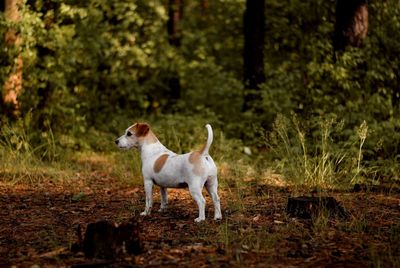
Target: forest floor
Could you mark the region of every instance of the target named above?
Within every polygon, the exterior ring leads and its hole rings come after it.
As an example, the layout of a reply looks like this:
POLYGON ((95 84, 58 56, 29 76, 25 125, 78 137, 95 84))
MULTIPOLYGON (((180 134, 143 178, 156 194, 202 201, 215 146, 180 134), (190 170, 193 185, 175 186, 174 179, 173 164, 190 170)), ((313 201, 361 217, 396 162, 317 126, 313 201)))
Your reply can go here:
MULTIPOLYGON (((159 191, 155 189, 155 205, 151 216, 139 217, 144 252, 132 258, 126 258, 109 263, 108 267, 132 266, 147 267, 284 267, 400 267, 400 196, 398 192, 384 194, 368 192, 330 192, 350 213, 349 219, 332 218, 323 215, 307 220, 288 217, 285 212, 287 200, 291 193, 289 189, 248 182, 239 187, 230 186, 225 182, 220 185, 221 204, 225 219, 216 222, 212 219, 213 209, 211 201, 207 195, 206 221, 198 224, 193 221, 197 214, 196 205, 185 189, 169 190, 169 208, 167 212, 158 212, 159 202, 159 191)), ((139 214, 144 205, 144 192, 142 186, 117 182, 110 174, 94 171, 84 176, 77 174, 74 179, 62 182, 48 179, 34 185, 0 183, 0 267, 14 266, 21 267, 73 266, 80 267, 102 267, 97 261, 85 259, 82 253, 72 254, 69 248, 77 239, 76 228, 103 219, 119 222, 126 221, 139 214)))

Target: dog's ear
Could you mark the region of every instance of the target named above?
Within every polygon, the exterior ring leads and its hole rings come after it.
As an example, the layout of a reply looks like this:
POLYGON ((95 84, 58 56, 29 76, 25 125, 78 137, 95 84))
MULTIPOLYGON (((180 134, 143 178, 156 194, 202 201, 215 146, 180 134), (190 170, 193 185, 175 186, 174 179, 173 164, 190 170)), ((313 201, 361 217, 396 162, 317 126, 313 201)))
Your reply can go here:
POLYGON ((145 123, 140 123, 136 124, 136 129, 135 133, 137 137, 142 137, 147 135, 150 129, 149 125, 145 123))

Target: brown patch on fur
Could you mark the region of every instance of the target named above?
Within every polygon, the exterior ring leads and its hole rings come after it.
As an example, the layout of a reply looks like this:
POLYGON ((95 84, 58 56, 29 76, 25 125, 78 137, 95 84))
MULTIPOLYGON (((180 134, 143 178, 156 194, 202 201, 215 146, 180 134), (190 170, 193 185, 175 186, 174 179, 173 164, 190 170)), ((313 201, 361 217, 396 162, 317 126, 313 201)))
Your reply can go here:
POLYGON ((146 123, 138 123, 133 126, 135 134, 138 137, 143 137, 147 135, 149 133, 150 129, 149 125, 146 123))
POLYGON ((203 173, 204 169, 201 161, 201 157, 205 149, 206 145, 204 144, 201 148, 200 150, 194 151, 189 155, 189 162, 194 165, 193 173, 197 175, 201 175, 203 173))
POLYGON ((199 150, 195 151, 192 152, 189 157, 189 162, 193 164, 194 164, 200 160, 200 158, 204 151, 206 146, 206 144, 204 144, 199 150))
POLYGON ((155 161, 154 166, 153 168, 155 173, 159 173, 165 164, 165 163, 167 160, 169 156, 168 154, 164 154, 162 155, 155 161))
POLYGON ((147 143, 148 144, 156 143, 158 140, 157 138, 151 130, 149 125, 146 123, 137 123, 135 124, 128 130, 135 134, 136 137, 143 142, 143 141, 147 143))
POLYGON ((190 153, 189 158, 189 162, 192 164, 197 164, 195 163, 199 162, 201 155, 202 154, 198 151, 194 151, 190 153))

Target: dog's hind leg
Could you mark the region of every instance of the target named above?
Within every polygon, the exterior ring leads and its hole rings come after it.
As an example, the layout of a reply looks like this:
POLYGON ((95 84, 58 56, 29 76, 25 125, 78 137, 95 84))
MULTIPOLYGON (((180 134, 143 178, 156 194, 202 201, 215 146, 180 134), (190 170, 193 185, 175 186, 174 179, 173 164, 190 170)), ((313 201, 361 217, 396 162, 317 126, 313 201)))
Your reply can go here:
POLYGON ((218 181, 216 176, 212 176, 208 178, 208 179, 205 186, 212 199, 214 207, 214 219, 217 220, 222 219, 222 217, 220 205, 220 198, 219 198, 217 190, 218 190, 218 181))
MULTIPOLYGON (((199 222, 205 220, 205 200, 202 194, 201 189, 203 189, 196 184, 192 184, 190 185, 189 186, 189 190, 193 198, 196 202, 198 206, 199 212, 199 217, 195 219, 195 222, 199 222)), ((195 178, 191 181, 200 181, 200 178, 195 178)))
POLYGON ((160 212, 165 211, 168 203, 168 201, 167 188, 163 187, 160 187, 161 199, 161 205, 159 211, 160 212))

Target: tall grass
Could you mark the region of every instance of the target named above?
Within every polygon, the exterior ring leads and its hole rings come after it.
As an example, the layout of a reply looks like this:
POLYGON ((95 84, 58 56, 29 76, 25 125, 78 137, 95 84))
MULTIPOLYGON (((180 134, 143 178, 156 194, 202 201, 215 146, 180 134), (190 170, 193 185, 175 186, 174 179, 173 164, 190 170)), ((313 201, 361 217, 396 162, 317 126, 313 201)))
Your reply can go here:
POLYGON ((362 149, 364 144, 367 137, 368 131, 368 127, 365 121, 363 121, 363 122, 360 126, 357 132, 359 140, 359 147, 357 161, 357 166, 356 171, 351 181, 352 183, 356 183, 360 180, 359 176, 362 170, 361 164, 362 156, 362 149))
MULTIPOLYGON (((130 184, 137 184, 142 183, 140 153, 134 148, 128 152, 119 150, 114 143, 115 138, 122 134, 127 125, 123 121, 118 132, 110 129, 110 132, 88 129, 86 134, 78 137, 68 136, 68 131, 53 133, 50 127, 47 131, 42 131, 33 125, 29 114, 13 123, 4 123, 0 128, 0 180, 12 183, 24 182, 33 184, 42 181, 46 178, 67 178, 75 173, 83 174, 95 171, 100 172, 105 172, 120 182, 130 184)), ((150 122, 153 130, 161 142, 170 149, 178 153, 183 153, 200 148, 207 140, 207 131, 204 124, 211 122, 200 118, 172 118, 168 117, 160 121, 150 122)), ((227 139, 220 130, 217 124, 213 124, 214 130, 214 141, 210 151, 214 159, 221 168, 221 183, 224 184, 225 179, 232 180, 245 175, 248 169, 247 162, 239 159, 246 156, 242 153, 243 144, 239 141, 227 139), (231 164, 237 160, 237 164, 231 164)))
POLYGON ((37 132, 30 129, 30 117, 28 116, 11 125, 7 123, 1 126, 0 131, 0 180, 15 183, 22 181, 30 183, 36 183, 41 181, 46 177, 55 177, 62 176, 62 172, 58 167, 52 166, 50 167, 43 163, 45 159, 48 162, 54 162, 58 157, 58 152, 53 133, 51 130, 45 133, 38 134, 37 132), (41 141, 39 143, 34 141, 34 139, 41 141))
POLYGON ((362 180, 362 173, 364 170, 362 164, 362 155, 363 145, 367 137, 368 127, 365 120, 360 126, 357 132, 353 134, 349 140, 342 140, 342 134, 344 123, 343 121, 339 121, 334 117, 321 118, 314 124, 308 122, 308 127, 301 123, 295 115, 290 119, 282 115, 278 115, 273 125, 273 131, 266 135, 265 139, 267 146, 271 149, 275 166, 278 172, 282 174, 288 182, 298 186, 302 185, 307 187, 326 188, 342 187, 362 180))

